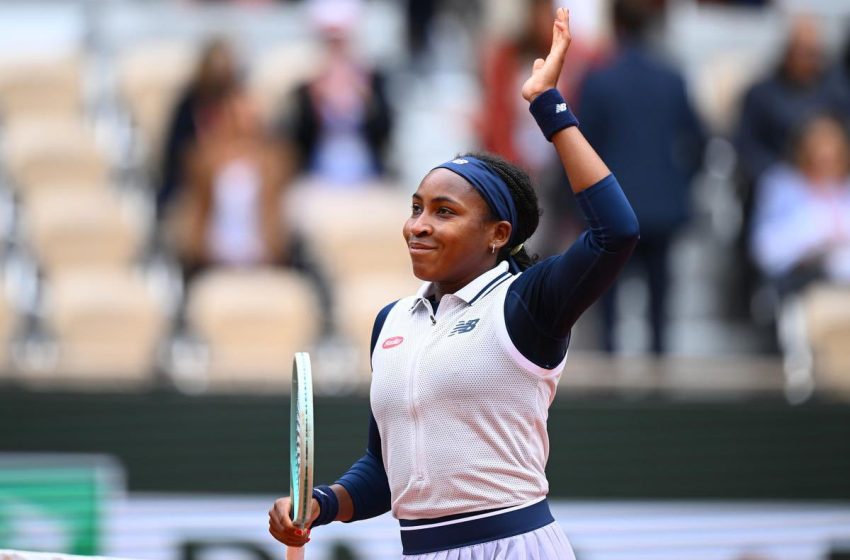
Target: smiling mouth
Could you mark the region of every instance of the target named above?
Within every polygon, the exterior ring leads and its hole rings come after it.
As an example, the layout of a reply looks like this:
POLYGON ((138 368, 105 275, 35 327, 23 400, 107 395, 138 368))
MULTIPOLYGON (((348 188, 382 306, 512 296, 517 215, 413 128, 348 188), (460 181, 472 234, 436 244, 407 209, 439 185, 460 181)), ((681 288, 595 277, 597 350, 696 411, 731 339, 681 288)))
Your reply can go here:
POLYGON ((419 243, 409 243, 408 247, 410 252, 423 252, 433 250, 435 249, 435 247, 419 243))

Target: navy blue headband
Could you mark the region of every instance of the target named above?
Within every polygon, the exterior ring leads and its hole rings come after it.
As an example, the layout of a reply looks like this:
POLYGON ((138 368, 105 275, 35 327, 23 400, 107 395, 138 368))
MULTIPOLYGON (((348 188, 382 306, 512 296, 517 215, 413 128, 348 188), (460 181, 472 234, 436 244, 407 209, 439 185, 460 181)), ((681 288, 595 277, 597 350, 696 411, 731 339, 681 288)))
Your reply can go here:
POLYGON ((511 225, 512 231, 508 246, 512 248, 517 229, 517 212, 515 204, 507 185, 504 181, 494 170, 481 160, 470 156, 464 156, 439 165, 435 168, 444 168, 454 172, 468 181, 481 195, 487 203, 492 212, 501 220, 508 221, 511 225))

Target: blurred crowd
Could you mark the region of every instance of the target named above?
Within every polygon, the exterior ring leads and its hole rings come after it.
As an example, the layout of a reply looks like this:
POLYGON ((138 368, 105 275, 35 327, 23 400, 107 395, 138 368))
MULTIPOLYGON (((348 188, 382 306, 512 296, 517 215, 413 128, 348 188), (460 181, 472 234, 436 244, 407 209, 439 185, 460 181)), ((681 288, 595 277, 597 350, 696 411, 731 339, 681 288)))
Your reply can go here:
MULTIPOLYGON (((98 383, 149 382, 153 371, 184 388, 285 386, 285 364, 296 349, 314 348, 329 367, 328 385, 353 386, 369 377, 366 341, 376 309, 414 289, 400 232, 413 184, 406 184, 412 165, 401 145, 417 145, 421 133, 404 113, 422 83, 474 85, 436 93, 432 100, 471 94, 448 125, 468 131, 473 143, 522 164, 538 182, 545 212, 533 245, 542 258, 565 249, 582 229, 561 169, 517 92, 533 61, 549 50, 553 4, 550 0, 464 3, 414 0, 392 7, 406 28, 393 65, 363 55, 361 25, 373 4, 354 0, 306 0, 288 4, 308 39, 267 50, 264 75, 256 53, 246 57, 232 33, 208 37, 182 50, 151 43, 114 55, 115 94, 109 119, 97 119, 80 99, 93 82, 80 68, 85 52, 73 54, 71 65, 14 62, 0 65, 3 156, 4 309, 2 323, 5 369, 48 384, 66 376, 92 378, 98 383), (461 30, 467 39, 445 46, 446 30, 461 30), (110 146, 116 130, 126 130, 129 141, 110 146), (71 83, 68 103, 59 85, 71 83)), ((850 364, 850 343, 850 171, 850 33, 841 45, 828 44, 816 15, 783 13, 784 37, 769 66, 752 67, 734 77, 726 127, 697 105, 692 69, 683 67, 667 37, 671 6, 660 0, 612 0, 572 3, 573 42, 560 86, 578 114, 583 132, 618 177, 639 218, 642 236, 625 281, 640 278, 646 293, 647 352, 658 356, 671 351, 671 286, 678 280, 674 254, 683 237, 702 235, 694 191, 706 175, 706 155, 719 140, 734 149, 734 167, 727 178, 742 220, 732 233, 721 287, 731 304, 716 313, 717 321, 752 323, 751 307, 760 304, 769 309, 768 342, 753 349, 783 352, 787 373, 811 385, 814 369, 837 372, 850 364)), ((623 290, 616 285, 597 306, 585 349, 616 353, 624 349, 623 290)), ((775 11, 773 6, 747 2, 734 10, 775 11)), ((459 136, 435 123, 436 136, 459 136)))

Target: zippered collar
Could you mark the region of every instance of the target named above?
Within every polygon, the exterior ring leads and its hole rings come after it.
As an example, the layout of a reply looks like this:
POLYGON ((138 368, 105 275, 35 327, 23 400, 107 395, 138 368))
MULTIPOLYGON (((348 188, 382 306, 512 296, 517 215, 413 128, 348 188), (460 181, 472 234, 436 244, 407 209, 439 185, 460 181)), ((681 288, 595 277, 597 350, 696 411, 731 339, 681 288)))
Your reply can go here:
MULTIPOLYGON (((469 305, 473 305, 481 297, 486 294, 489 289, 498 283, 512 275, 508 271, 508 261, 501 261, 494 267, 473 280, 456 292, 453 295, 469 305)), ((432 282, 425 282, 418 291, 414 302, 409 311, 412 313, 430 297, 436 292, 432 282)))

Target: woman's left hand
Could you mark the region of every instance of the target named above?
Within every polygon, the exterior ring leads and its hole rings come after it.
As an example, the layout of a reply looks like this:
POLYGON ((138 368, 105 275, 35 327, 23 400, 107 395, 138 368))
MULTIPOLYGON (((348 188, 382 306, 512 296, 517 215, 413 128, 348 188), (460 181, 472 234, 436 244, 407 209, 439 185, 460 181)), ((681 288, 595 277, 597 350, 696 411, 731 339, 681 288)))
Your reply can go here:
POLYGON ((571 40, 569 25, 569 11, 564 8, 558 8, 553 26, 553 37, 550 51, 545 60, 541 58, 536 59, 533 64, 532 74, 524 84, 521 91, 522 95, 527 101, 531 102, 540 94, 549 89, 556 87, 571 40))

